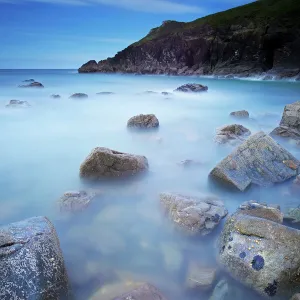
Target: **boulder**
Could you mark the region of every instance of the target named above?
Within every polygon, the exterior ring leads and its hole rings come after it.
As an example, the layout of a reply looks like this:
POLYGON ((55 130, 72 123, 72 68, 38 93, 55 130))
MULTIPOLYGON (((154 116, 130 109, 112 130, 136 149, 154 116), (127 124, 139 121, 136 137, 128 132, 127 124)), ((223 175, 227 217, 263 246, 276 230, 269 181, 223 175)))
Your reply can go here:
POLYGON ((31 82, 28 84, 24 85, 20 85, 19 87, 24 88, 33 87, 44 88, 44 86, 39 82, 37 82, 33 81, 35 82, 31 82))
POLYGON ((144 115, 145 114, 140 114, 129 119, 127 123, 127 127, 134 128, 155 128, 159 127, 159 122, 157 118, 154 114, 150 114, 144 115))
POLYGON ((230 113, 230 116, 237 118, 249 118, 249 112, 245 110, 240 110, 242 111, 235 111, 230 113))
POLYGON ((238 212, 227 219, 219 240, 219 253, 218 260, 220 265, 235 279, 267 298, 280 299, 287 299, 298 291, 300 279, 299 275, 300 263, 299 249, 300 245, 300 231, 277 223, 266 219, 250 216, 238 212))
POLYGON ((266 203, 262 203, 252 200, 250 201, 245 202, 239 207, 238 211, 239 213, 262 218, 266 219, 282 224, 283 222, 283 214, 280 209, 280 207, 276 205, 272 206, 273 205, 267 205, 266 203))
POLYGON ((90 154, 80 166, 80 175, 82 178, 97 179, 108 177, 122 177, 135 175, 143 172, 148 170, 148 159, 144 156, 137 155, 119 152, 117 151, 102 147, 96 147, 90 154))
POLYGON ((58 94, 53 94, 52 93, 51 98, 54 98, 57 99, 62 97, 58 94))
POLYGON ((76 93, 72 95, 68 98, 79 99, 83 99, 88 98, 88 95, 84 93, 76 93))
POLYGON ((203 92, 208 90, 208 87, 203 85, 194 83, 195 84, 186 84, 179 87, 175 90, 173 91, 178 92, 203 92))
POLYGON ((212 196, 194 197, 184 195, 168 193, 162 193, 160 196, 160 202, 165 212, 177 228, 186 233, 192 235, 198 235, 203 236, 209 234, 214 229, 227 214, 228 212, 224 206, 223 202, 212 196))
POLYGON ((166 300, 166 299, 159 290, 155 287, 147 283, 129 292, 115 298, 113 300, 161 300, 166 300))
POLYGON ((193 289, 208 290, 212 288, 215 280, 216 278, 216 268, 212 268, 204 267, 199 264, 195 262, 191 262, 188 269, 186 281, 186 287, 189 289, 193 289))
POLYGON ((251 134, 250 130, 249 130, 243 126, 238 124, 233 124, 231 125, 226 125, 218 129, 217 130, 217 134, 215 140, 217 143, 222 144, 227 143, 231 141, 239 140, 244 141, 245 137, 249 136, 251 134))
POLYGON ((262 132, 258 132, 250 137, 217 165, 211 172, 210 175, 221 182, 235 187, 241 191, 243 191, 252 184, 255 184, 261 186, 268 186, 277 183, 283 182, 295 176, 299 173, 298 169, 300 162, 286 150, 277 143, 269 136, 262 132))
POLYGON ((15 300, 30 299, 42 300, 49 299, 54 300, 67 299, 71 299, 69 288, 68 279, 58 238, 55 229, 49 220, 44 217, 36 217, 23 221, 0 227, 0 278, 1 282, 0 289, 1 300, 6 300, 17 299, 15 300))
POLYGON ((60 211, 65 212, 77 212, 82 211, 87 208, 90 204, 91 201, 95 198, 96 194, 97 193, 88 193, 84 191, 68 191, 60 198, 58 202, 60 209, 60 211))
POLYGON ((9 104, 6 105, 7 108, 27 108, 31 106, 27 101, 15 100, 10 100, 9 104))
POLYGON ((300 300, 300 294, 298 293, 294 295, 290 300, 300 300))
POLYGON ((292 223, 299 224, 300 222, 300 206, 292 208, 288 208, 285 214, 284 215, 284 220, 292 223))
POLYGON ((296 139, 300 139, 300 101, 291 104, 289 104, 285 106, 283 114, 279 127, 275 128, 271 133, 271 135, 277 135, 283 137, 288 137, 296 139))

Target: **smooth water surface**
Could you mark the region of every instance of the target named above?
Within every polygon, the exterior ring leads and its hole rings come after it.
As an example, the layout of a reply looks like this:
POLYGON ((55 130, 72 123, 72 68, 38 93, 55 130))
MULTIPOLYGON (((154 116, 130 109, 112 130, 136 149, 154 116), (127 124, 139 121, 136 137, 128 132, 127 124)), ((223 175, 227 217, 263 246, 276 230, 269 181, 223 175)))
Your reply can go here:
MULTIPOLYGON (((267 189, 251 189, 244 193, 237 193, 219 188, 208 180, 208 174, 215 165, 235 148, 229 145, 219 145, 214 142, 215 130, 220 126, 237 122, 247 127, 254 133, 260 130, 269 132, 279 124, 284 106, 300 99, 300 84, 289 82, 268 82, 182 77, 86 74, 79 74, 73 70, 0 70, 0 206, 0 223, 3 224, 38 215, 45 215, 52 221, 57 229, 73 288, 79 300, 90 299, 91 295, 102 286, 99 300, 109 299, 110 292, 118 288, 118 282, 147 281, 157 286, 171 300, 209 299, 210 292, 200 292, 194 295, 185 291, 186 270, 190 261, 196 261, 206 266, 214 266, 216 253, 215 243, 222 226, 205 238, 189 238, 173 230, 172 225, 164 216, 159 205, 158 193, 167 191, 193 195, 204 194, 216 194, 224 201, 229 211, 233 212, 244 201, 253 199, 278 204, 283 208, 298 201, 289 194, 289 182, 267 189), (92 149, 98 145, 120 151, 144 155, 149 159, 150 170, 147 176, 134 180, 101 182, 93 185, 81 182, 79 178, 79 166, 92 149), (102 193, 84 212, 70 216, 63 216, 57 208, 57 200, 65 191, 96 189, 102 193), (161 123, 158 131, 139 134, 127 131, 126 125, 128 118, 141 113, 155 113, 161 123), (189 82, 201 83, 209 86, 208 92, 195 95, 183 94, 161 95, 162 91, 172 92, 176 87, 189 82), (26 100, 32 105, 30 109, 8 109, 4 107, 11 99, 26 100), (45 85, 45 89, 17 88, 22 81, 31 77, 45 85), (252 117, 248 120, 235 121, 229 117, 230 111, 247 109, 252 117), (193 159, 203 164, 195 168, 185 169, 177 164, 184 159, 193 159), (90 98, 81 100, 68 99, 70 95, 78 92, 87 93, 90 98), (61 94, 61 99, 51 99, 50 94, 61 94), (99 92, 113 92, 113 95, 95 95, 99 92), (158 94, 148 94, 144 91, 154 91, 158 94)), ((300 159, 300 148, 293 144, 283 141, 284 146, 300 159)), ((246 289, 242 295, 245 300, 260 298, 246 289)), ((226 275, 219 273, 218 278, 226 275)))

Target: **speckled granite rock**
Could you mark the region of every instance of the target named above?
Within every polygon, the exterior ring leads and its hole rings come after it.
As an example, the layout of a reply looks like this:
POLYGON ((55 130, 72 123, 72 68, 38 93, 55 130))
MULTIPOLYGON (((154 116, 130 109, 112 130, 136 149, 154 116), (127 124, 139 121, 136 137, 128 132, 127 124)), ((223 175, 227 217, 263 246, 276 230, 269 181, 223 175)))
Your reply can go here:
POLYGON ((222 201, 218 200, 218 198, 210 196, 198 197, 193 197, 185 195, 166 193, 160 193, 160 202, 166 213, 177 228, 188 234, 194 235, 198 234, 203 236, 209 234, 220 222, 227 214, 228 212, 222 201))
POLYGON ((218 260, 221 266, 234 278, 267 298, 278 299, 287 299, 299 290, 300 278, 299 272, 300 268, 300 258, 299 254, 300 244, 300 231, 295 229, 284 226, 266 219, 236 213, 227 219, 219 240, 219 255, 218 260))
POLYGON ((68 282, 68 279, 64 264, 64 261, 60 247, 59 241, 54 228, 50 221, 44 217, 37 217, 0 227, 0 296, 1 300, 22 300, 26 299, 43 300, 66 300, 71 299, 68 282))
POLYGON ((125 153, 120 152, 106 148, 100 147, 95 148, 81 165, 80 168, 80 175, 82 178, 99 179, 105 177, 122 177, 135 175, 142 172, 146 171, 148 168, 148 159, 144 156, 136 155, 125 153))
POLYGON ((214 178, 224 183, 234 186, 241 191, 243 191, 252 184, 255 184, 261 186, 268 186, 272 184, 286 181, 286 180, 295 176, 299 173, 298 167, 299 169, 300 162, 286 150, 277 143, 269 136, 263 132, 258 132, 250 137, 217 165, 211 172, 210 175, 214 178))
POLYGON ((271 133, 271 135, 278 135, 282 137, 288 137, 296 139, 300 139, 300 101, 290 104, 286 105, 284 109, 283 115, 280 124, 280 126, 274 129, 271 133))
POLYGON ((155 115, 153 114, 140 114, 129 119, 127 123, 127 127, 132 128, 148 129, 153 128, 158 128, 159 126, 159 121, 155 115))

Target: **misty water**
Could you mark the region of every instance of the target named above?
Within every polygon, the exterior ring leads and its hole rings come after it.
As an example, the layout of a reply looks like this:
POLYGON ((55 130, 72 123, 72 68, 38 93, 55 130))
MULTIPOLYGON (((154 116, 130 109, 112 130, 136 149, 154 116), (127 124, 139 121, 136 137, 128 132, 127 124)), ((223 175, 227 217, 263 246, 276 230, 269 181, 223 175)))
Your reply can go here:
MULTIPOLYGON (((300 201, 289 191, 290 181, 271 188, 253 188, 243 193, 239 193, 222 188, 208 179, 209 171, 235 148, 230 145, 219 145, 214 142, 216 128, 226 124, 239 123, 250 129, 252 133, 262 130, 268 133, 278 125, 285 105, 299 100, 300 84, 293 82, 265 82, 253 80, 219 80, 210 78, 120 75, 80 74, 72 70, 1 70, 0 75, 0 206, 0 223, 4 224, 39 215, 47 216, 56 227, 70 278, 77 300, 89 299, 102 285, 101 295, 90 299, 109 299, 111 291, 118 289, 120 282, 146 281, 156 286, 171 300, 209 299, 211 292, 190 293, 185 290, 186 271, 190 261, 196 261, 208 267, 216 265, 216 249, 215 244, 223 223, 211 234, 204 238, 190 238, 175 230, 163 214, 159 202, 159 192, 176 192, 189 195, 214 194, 223 200, 230 213, 235 211, 242 202, 253 199, 280 205, 283 209, 300 201), (145 155, 149 162, 149 174, 140 178, 129 180, 111 180, 90 184, 79 179, 79 167, 91 150, 99 145, 123 152, 145 155), (56 202, 67 190, 101 190, 101 194, 83 212, 72 215, 61 215, 56 202), (127 131, 126 124, 129 118, 139 113, 155 113, 161 123, 158 131, 136 133, 127 131), (165 97, 161 92, 171 92, 180 85, 190 82, 200 83, 209 86, 208 92, 194 95, 174 93, 165 97), (31 78, 44 84, 44 89, 24 89, 16 87, 24 80, 31 78), (26 100, 32 105, 27 109, 8 109, 4 107, 11 99, 26 100), (242 109, 249 110, 250 119, 236 121, 229 117, 229 112, 242 109), (184 168, 177 164, 186 159, 202 162, 198 167, 184 168), (79 100, 69 99, 70 95, 78 92, 87 93, 90 98, 79 100), (51 99, 50 94, 61 94, 61 99, 51 99), (100 92, 113 92, 113 95, 95 95, 100 92), (151 90, 157 94, 143 93, 151 90)), ((288 141, 278 141, 299 159, 300 147, 288 141)), ((260 299, 246 288, 243 292, 243 300, 260 299)), ((218 279, 225 278, 226 274, 219 272, 218 279)))

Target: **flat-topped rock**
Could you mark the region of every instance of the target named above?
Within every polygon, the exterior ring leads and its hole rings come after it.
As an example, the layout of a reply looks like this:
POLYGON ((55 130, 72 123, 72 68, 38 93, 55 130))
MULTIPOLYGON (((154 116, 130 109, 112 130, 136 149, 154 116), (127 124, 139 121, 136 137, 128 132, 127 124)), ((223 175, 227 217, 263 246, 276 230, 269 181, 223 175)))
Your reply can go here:
POLYGON ((102 147, 96 147, 90 154, 80 166, 80 176, 83 178, 98 179, 106 177, 121 177, 132 176, 144 172, 148 170, 148 159, 144 156, 124 153, 102 147))
POLYGON ((159 127, 159 121, 155 115, 153 114, 140 114, 129 119, 127 123, 127 127, 131 128, 135 128, 146 129, 155 128, 159 127))
POLYGON ((58 238, 55 229, 49 220, 44 217, 37 217, 0 227, 0 278, 1 282, 0 289, 1 300, 9 300, 14 299, 18 300, 29 299, 43 300, 47 299, 56 300, 64 299, 68 300, 71 299, 70 295, 68 279, 58 238))
POLYGON ((176 92, 195 92, 195 93, 199 92, 203 92, 208 90, 208 87, 203 85, 194 83, 195 84, 185 84, 181 86, 174 90, 176 92))
POLYGON ((245 110, 241 110, 239 111, 235 111, 230 113, 230 116, 237 118, 245 119, 249 118, 249 112, 245 110))
POLYGON ((15 100, 10 100, 9 104, 6 105, 7 108, 27 108, 31 106, 27 101, 15 100))
POLYGON ((39 83, 41 82, 37 82, 33 81, 35 82, 31 82, 25 85, 21 85, 18 87, 24 88, 35 87, 40 88, 44 88, 43 84, 39 83))
POLYGON ((79 99, 83 99, 88 98, 88 95, 84 93, 76 93, 72 95, 68 98, 79 99))
POLYGON ((283 137, 288 137, 296 139, 300 139, 300 101, 290 104, 286 105, 284 109, 284 110, 280 124, 280 126, 274 129, 271 133, 271 135, 277 135, 283 137))
POLYGON ((220 144, 223 144, 234 141, 244 141, 246 137, 250 135, 252 133, 247 128, 241 125, 237 124, 234 124, 230 125, 226 125, 221 127, 217 129, 217 134, 214 141, 220 144))
POLYGON ((290 153, 273 140, 272 138, 263 132, 258 132, 247 139, 244 143, 239 146, 229 155, 224 159, 211 171, 210 175, 214 178, 221 182, 235 187, 241 191, 243 191, 252 184, 255 184, 261 186, 268 186, 277 183, 283 182, 297 175, 300 162, 290 153))
POLYGON ((213 231, 213 230, 227 214, 228 212, 224 205, 224 203, 214 196, 208 196, 198 197, 169 193, 160 193, 160 202, 165 212, 176 228, 190 235, 198 235, 203 236, 208 234, 213 231))

